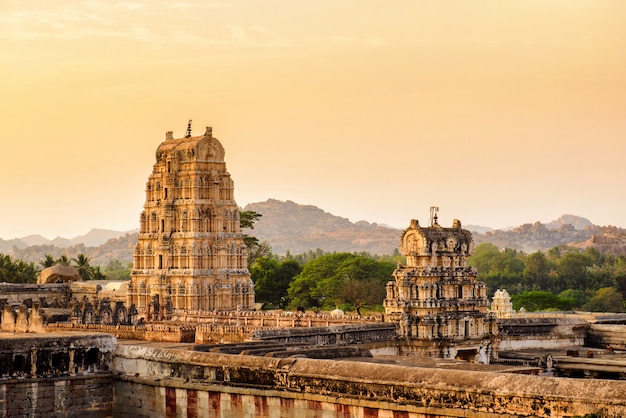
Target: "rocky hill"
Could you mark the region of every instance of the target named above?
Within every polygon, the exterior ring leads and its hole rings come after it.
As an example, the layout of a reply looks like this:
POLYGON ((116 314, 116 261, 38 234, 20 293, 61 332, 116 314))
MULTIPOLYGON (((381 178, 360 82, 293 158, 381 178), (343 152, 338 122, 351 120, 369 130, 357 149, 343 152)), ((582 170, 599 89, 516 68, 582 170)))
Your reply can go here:
POLYGON ((72 258, 81 253, 86 255, 91 258, 91 265, 95 266, 99 265, 103 266, 113 260, 119 260, 123 263, 132 262, 132 250, 137 240, 137 233, 128 233, 118 232, 118 237, 110 239, 103 244, 96 246, 87 246, 82 243, 65 247, 60 247, 53 244, 36 245, 20 248, 14 245, 10 252, 2 251, 11 255, 12 257, 26 261, 37 263, 44 258, 48 254, 56 259, 63 255, 72 258))
MULTIPOLYGON (((330 214, 315 206, 298 204, 291 201, 285 202, 272 199, 247 205, 243 210, 252 210, 262 214, 254 229, 245 232, 269 243, 274 253, 284 254, 289 250, 293 255, 313 250, 359 252, 364 251, 374 254, 391 254, 398 248, 401 231, 383 225, 361 221, 354 223, 347 219, 330 214)), ((572 215, 564 215, 558 219, 546 224, 536 222, 505 230, 492 230, 486 227, 465 226, 472 231, 476 245, 488 242, 500 248, 512 248, 529 253, 539 250, 544 251, 559 245, 565 245, 583 250, 592 246, 603 253, 626 256, 626 229, 610 226, 595 226, 587 219, 572 215)), ((92 258, 92 265, 106 265, 110 260, 132 261, 132 249, 137 239, 137 233, 121 232, 105 230, 92 230, 88 234, 70 239, 47 240, 39 235, 10 240, 0 240, 0 252, 27 261, 36 263, 48 254, 56 258, 65 255, 71 258, 82 252, 92 258), (109 236, 99 244, 98 239, 109 236)))
POLYGON ((302 205, 289 201, 284 202, 272 199, 263 202, 248 204, 244 209, 258 212, 263 216, 256 222, 254 230, 246 232, 257 237, 261 241, 266 241, 271 245, 273 253, 284 254, 289 251, 294 255, 319 248, 325 251, 349 251, 365 251, 374 254, 390 254, 398 247, 401 231, 365 221, 361 221, 354 223, 347 219, 331 214, 311 205, 302 205))

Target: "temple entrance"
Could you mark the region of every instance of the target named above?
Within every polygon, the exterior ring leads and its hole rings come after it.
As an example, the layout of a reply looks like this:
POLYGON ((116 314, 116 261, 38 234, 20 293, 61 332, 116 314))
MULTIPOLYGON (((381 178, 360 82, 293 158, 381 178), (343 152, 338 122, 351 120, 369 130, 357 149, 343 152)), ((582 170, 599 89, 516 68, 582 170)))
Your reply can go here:
POLYGON ((477 350, 475 349, 468 349, 466 350, 458 350, 458 351, 455 357, 456 360, 461 360, 470 362, 474 362, 477 354, 477 350))

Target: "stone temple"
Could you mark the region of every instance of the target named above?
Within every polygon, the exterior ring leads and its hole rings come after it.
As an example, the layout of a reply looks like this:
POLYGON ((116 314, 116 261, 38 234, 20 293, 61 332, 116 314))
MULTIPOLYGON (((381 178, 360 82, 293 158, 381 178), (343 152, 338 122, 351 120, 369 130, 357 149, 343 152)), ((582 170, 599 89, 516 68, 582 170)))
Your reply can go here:
POLYGON ((133 265, 127 299, 128 305, 135 305, 139 314, 149 320, 167 319, 178 310, 187 312, 200 311, 248 310, 254 308, 254 286, 247 267, 247 254, 241 231, 239 210, 234 198, 234 183, 226 168, 224 147, 212 134, 212 128, 208 127, 202 136, 191 136, 191 121, 184 138, 175 139, 172 132, 167 132, 165 140, 156 149, 156 161, 146 186, 146 200, 140 218, 140 230, 133 254, 133 265))
POLYGON ((452 228, 441 227, 437 221, 436 208, 431 208, 430 227, 421 228, 417 220, 411 220, 410 226, 403 231, 399 249, 408 261, 406 266, 399 264, 393 274, 395 281, 388 282, 386 289, 387 295, 384 301, 386 319, 399 324, 399 333, 406 341, 407 354, 412 353, 434 357, 457 358, 487 363, 492 355, 491 350, 497 348, 497 325, 495 315, 488 312, 488 301, 486 285, 476 279, 477 270, 467 264, 466 260, 473 252, 474 244, 470 231, 462 229, 460 221, 454 220, 452 228))

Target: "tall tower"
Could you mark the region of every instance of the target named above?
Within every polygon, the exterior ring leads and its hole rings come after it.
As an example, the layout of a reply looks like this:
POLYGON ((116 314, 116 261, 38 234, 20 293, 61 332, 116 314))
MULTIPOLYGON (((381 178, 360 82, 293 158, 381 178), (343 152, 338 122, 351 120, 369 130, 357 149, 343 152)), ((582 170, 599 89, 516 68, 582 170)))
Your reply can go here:
POLYGON ((140 218, 140 230, 133 254, 133 266, 128 292, 128 304, 134 304, 139 314, 153 320, 168 319, 175 310, 183 311, 252 309, 254 305, 254 286, 247 268, 247 255, 240 227, 239 209, 234 199, 234 183, 226 169, 224 148, 220 142, 212 136, 212 128, 207 127, 204 135, 192 137, 190 121, 185 138, 174 139, 172 132, 166 132, 166 140, 156 149, 156 161, 146 186, 146 200, 140 218))
POLYGON ((494 354, 492 350, 497 349, 497 326, 494 315, 488 313, 488 301, 485 284, 476 280, 477 270, 467 264, 466 258, 472 254, 474 245, 470 231, 462 229, 460 221, 454 220, 452 228, 441 227, 437 221, 436 208, 432 208, 429 227, 422 228, 417 220, 411 220, 410 226, 403 231, 400 244, 400 250, 407 260, 406 266, 399 264, 393 275, 395 280, 387 283, 387 296, 384 302, 387 318, 398 323, 400 336, 407 342, 404 348, 407 352, 437 357, 456 358, 487 363, 494 354))

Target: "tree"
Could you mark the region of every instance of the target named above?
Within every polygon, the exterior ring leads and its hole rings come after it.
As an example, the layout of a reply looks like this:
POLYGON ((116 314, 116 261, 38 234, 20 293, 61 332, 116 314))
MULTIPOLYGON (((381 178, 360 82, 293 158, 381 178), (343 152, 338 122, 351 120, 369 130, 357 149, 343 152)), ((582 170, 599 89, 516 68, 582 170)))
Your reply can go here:
POLYGON ((288 290, 292 306, 307 308, 315 307, 325 309, 332 309, 342 304, 347 303, 360 308, 367 305, 377 305, 382 304, 385 292, 385 286, 396 266, 389 262, 380 262, 368 257, 347 253, 336 253, 322 256, 307 263, 300 274, 295 277, 291 283, 288 290), (366 282, 366 287, 360 284, 366 282))
MULTIPOLYGON (((254 229, 254 223, 263 215, 255 211, 240 211, 240 229, 254 229)), ((243 234, 244 243, 249 247, 258 246, 259 240, 255 237, 247 234, 243 234)))
POLYGON ((524 264, 523 276, 531 288, 536 288, 540 290, 546 290, 549 273, 549 265, 548 260, 544 253, 539 251, 525 257, 524 264))
POLYGON ((61 255, 59 259, 56 260, 55 264, 60 264, 65 266, 69 266, 71 260, 65 255, 61 255))
POLYGON ((269 257, 272 255, 270 246, 268 242, 264 241, 258 244, 257 246, 253 247, 248 247, 248 267, 250 268, 254 263, 258 259, 264 257, 269 257))
POLYGON ((624 300, 622 294, 616 289, 612 287, 606 287, 597 290, 594 296, 590 298, 588 302, 581 308, 584 310, 594 312, 624 312, 624 300))
POLYGON ((72 259, 83 281, 91 280, 95 278, 95 274, 94 269, 90 264, 91 259, 83 253, 81 253, 77 255, 77 257, 72 259))
MULTIPOLYGON (((271 248, 267 242, 260 243, 257 237, 243 233, 242 236, 244 243, 248 250, 248 268, 252 265, 257 258, 267 255, 271 252, 271 248)), ((255 211, 240 211, 239 215, 240 217, 240 229, 254 229, 254 223, 263 215, 255 211)))
POLYGON ((559 277, 561 286, 560 291, 570 288, 573 289, 584 290, 587 286, 588 269, 592 264, 592 260, 584 254, 577 252, 569 252, 560 257, 556 262, 556 270, 559 277))
POLYGON ((358 280, 353 278, 349 278, 345 281, 341 290, 341 296, 345 303, 351 304, 356 310, 358 315, 361 316, 361 309, 370 306, 381 305, 386 295, 386 291, 385 286, 381 284, 381 280, 371 277, 358 280))
POLYGON ((130 280, 130 271, 132 267, 132 262, 124 264, 119 260, 115 259, 110 261, 104 266, 102 274, 108 278, 112 280, 130 280))
POLYGON ((588 298, 587 292, 580 290, 568 289, 558 294, 558 296, 562 302, 564 310, 576 309, 580 309, 586 302, 588 298))
POLYGON ((53 266, 55 263, 55 261, 51 254, 46 254, 44 259, 40 260, 39 263, 43 268, 47 268, 53 266))
POLYGON ((32 262, 28 263, 21 260, 14 260, 8 255, 0 254, 0 282, 15 283, 36 283, 39 270, 32 262))
POLYGON ((511 299, 514 309, 518 310, 522 307, 528 311, 563 310, 563 304, 559 297, 553 293, 542 291, 527 291, 518 294, 512 295, 511 299))
POLYGON ((300 273, 302 269, 296 261, 292 260, 287 260, 280 262, 269 257, 262 257, 257 259, 250 269, 252 279, 255 284, 256 301, 269 304, 275 307, 284 308, 288 302, 288 288, 293 278, 300 273))

